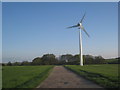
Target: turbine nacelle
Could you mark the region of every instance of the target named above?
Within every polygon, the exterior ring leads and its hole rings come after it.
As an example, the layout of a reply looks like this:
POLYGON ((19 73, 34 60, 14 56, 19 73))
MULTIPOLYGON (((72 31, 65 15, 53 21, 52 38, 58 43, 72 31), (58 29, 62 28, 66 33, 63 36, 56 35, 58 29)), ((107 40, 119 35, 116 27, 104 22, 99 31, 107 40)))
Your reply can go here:
POLYGON ((80 29, 84 31, 89 38, 89 35, 86 31, 82 24, 83 20, 85 16, 85 13, 84 15, 78 24, 73 26, 67 27, 70 28, 78 27, 78 29, 80 29))
POLYGON ((82 23, 79 23, 80 26, 82 26, 82 23))

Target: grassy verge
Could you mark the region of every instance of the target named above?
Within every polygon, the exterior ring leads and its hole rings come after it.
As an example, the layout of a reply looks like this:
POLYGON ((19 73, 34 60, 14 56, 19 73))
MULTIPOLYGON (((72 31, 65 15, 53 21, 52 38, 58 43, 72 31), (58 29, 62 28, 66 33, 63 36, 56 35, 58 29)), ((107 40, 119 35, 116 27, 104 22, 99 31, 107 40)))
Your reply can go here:
POLYGON ((3 77, 2 76, 3 82, 3 88, 34 88, 42 82, 49 74, 53 67, 54 66, 5 66, 4 68, 3 66, 3 71, 2 73, 3 77))
POLYGON ((117 65, 111 64, 113 65, 108 65, 104 64, 106 65, 87 65, 83 66, 75 65, 65 65, 66 68, 78 74, 78 75, 83 76, 83 77, 92 81, 100 85, 101 86, 103 86, 105 88, 118 88, 120 84, 120 80, 118 78, 118 65, 116 64, 117 65))

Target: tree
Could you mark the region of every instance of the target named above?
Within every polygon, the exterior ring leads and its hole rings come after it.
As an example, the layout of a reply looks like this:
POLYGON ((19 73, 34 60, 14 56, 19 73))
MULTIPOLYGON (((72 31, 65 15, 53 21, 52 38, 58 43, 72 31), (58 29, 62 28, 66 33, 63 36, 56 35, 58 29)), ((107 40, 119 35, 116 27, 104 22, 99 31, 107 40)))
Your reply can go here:
POLYGON ((84 64, 94 64, 94 57, 91 55, 84 55, 84 64))
POLYGON ((36 57, 38 58, 33 59, 32 64, 33 65, 42 65, 42 59, 40 57, 36 57))
POLYGON ((20 64, 23 66, 29 66, 30 64, 30 62, 26 61, 24 61, 20 64))
POLYGON ((22 64, 19 62, 14 62, 13 65, 16 66, 20 66, 22 64))
POLYGON ((69 54, 65 54, 67 55, 62 55, 60 58, 61 61, 70 61, 74 59, 72 59, 73 55, 69 54))
POLYGON ((3 64, 2 62, 2 66, 5 66, 4 62, 3 64))
POLYGON ((101 56, 95 56, 94 64, 104 64, 105 63, 105 59, 101 56))
POLYGON ((58 60, 56 59, 54 54, 46 54, 44 55, 43 55, 41 59, 42 59, 42 64, 45 65, 53 65, 58 63, 58 60))
POLYGON ((105 63, 105 59, 101 56, 96 56, 88 55, 84 55, 84 60, 85 58, 84 63, 87 64, 104 64, 105 63))
POLYGON ((7 66, 12 66, 12 63, 9 61, 7 64, 7 66))

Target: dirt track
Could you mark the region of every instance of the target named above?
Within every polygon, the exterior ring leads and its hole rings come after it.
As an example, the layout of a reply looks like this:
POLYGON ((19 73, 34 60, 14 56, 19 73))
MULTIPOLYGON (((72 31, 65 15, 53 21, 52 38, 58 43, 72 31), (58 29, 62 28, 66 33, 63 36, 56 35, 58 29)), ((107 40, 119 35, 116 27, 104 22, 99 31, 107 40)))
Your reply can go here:
POLYGON ((77 75, 72 72, 61 66, 55 66, 53 69, 53 70, 50 74, 47 79, 42 82, 37 88, 103 88, 101 87, 96 84, 81 77, 77 75))

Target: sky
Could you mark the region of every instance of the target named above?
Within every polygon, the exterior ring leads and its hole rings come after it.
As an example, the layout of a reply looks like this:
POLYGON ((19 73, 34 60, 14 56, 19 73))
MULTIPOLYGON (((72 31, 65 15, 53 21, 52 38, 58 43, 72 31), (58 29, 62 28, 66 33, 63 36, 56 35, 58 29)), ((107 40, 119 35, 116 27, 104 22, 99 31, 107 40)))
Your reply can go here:
POLYGON ((119 2, 119 0, 73 0, 75 1, 71 0, 16 0, 18 1, 14 0, 0 0, 3 2, 119 2))
POLYGON ((101 55, 105 58, 110 58, 117 57, 118 55, 118 3, 116 2, 62 2, 18 2, 11 3, 6 2, 2 3, 2 50, 2 58, 3 62, 14 61, 25 61, 23 60, 31 61, 36 57, 43 57, 41 56, 45 54, 49 54, 54 53, 57 57, 63 54, 72 54, 74 55, 79 53, 79 29, 77 28, 66 29, 66 27, 68 27, 77 24, 80 20, 86 11, 86 15, 85 18, 83 22, 83 25, 90 36, 90 38, 83 32, 82 31, 83 47, 83 54, 87 54, 95 56, 101 55))

